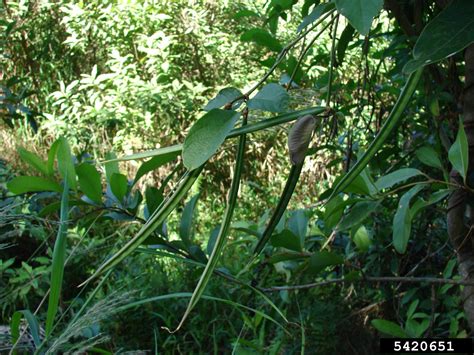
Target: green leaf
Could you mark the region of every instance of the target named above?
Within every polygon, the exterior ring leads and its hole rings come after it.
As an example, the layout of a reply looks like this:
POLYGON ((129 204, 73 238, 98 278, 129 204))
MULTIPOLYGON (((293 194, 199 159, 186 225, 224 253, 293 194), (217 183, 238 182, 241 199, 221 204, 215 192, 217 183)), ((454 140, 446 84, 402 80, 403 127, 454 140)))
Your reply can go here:
POLYGON ((437 16, 424 28, 415 45, 413 52, 414 59, 407 63, 403 70, 406 73, 411 73, 423 66, 437 62, 452 55, 459 52, 474 42, 474 33, 472 29, 474 25, 474 2, 470 0, 454 0, 437 16))
POLYGON ((372 213, 379 207, 380 203, 371 201, 363 201, 355 204, 347 215, 338 226, 338 230, 342 231, 348 229, 361 223, 372 213))
POLYGON ((393 223, 393 244, 398 253, 405 253, 408 243, 410 237, 411 229, 411 222, 412 222, 410 210, 410 202, 413 197, 426 186, 424 185, 416 185, 403 195, 400 199, 397 210, 394 216, 393 223))
POLYGON ((22 160, 29 164, 34 169, 42 174, 47 175, 49 175, 49 171, 47 165, 35 154, 23 148, 19 147, 18 152, 22 160))
POLYGON ((7 188, 14 194, 21 194, 31 192, 50 191, 61 192, 62 190, 60 185, 54 181, 50 180, 46 178, 30 176, 19 176, 14 178, 7 183, 7 188))
POLYGON ((410 75, 400 95, 389 116, 381 129, 364 154, 351 169, 337 184, 333 190, 330 199, 349 186, 354 179, 360 175, 370 161, 376 154, 382 146, 398 123, 410 101, 412 95, 416 88, 422 73, 422 69, 410 75))
POLYGON ((316 126, 316 118, 311 115, 307 115, 300 118, 295 122, 290 130, 288 137, 288 148, 290 156, 291 163, 294 165, 300 164, 305 158, 314 130, 316 126))
POLYGON ((48 175, 51 176, 54 174, 54 163, 60 143, 60 140, 58 139, 52 144, 48 153, 48 161, 47 163, 48 175))
POLYGON ((116 159, 116 154, 112 152, 108 152, 106 156, 107 161, 104 162, 106 178, 109 183, 113 174, 115 173, 119 174, 120 172, 118 163, 118 159, 116 159))
POLYGON ((289 102, 289 96, 287 92, 283 87, 275 83, 271 83, 264 86, 253 98, 248 101, 248 109, 255 109, 272 112, 282 112, 286 110, 289 102))
POLYGON ((272 51, 279 52, 282 50, 282 45, 272 34, 265 30, 261 28, 255 28, 248 30, 241 35, 240 39, 244 42, 253 42, 269 49, 272 51))
POLYGON ((447 190, 441 190, 436 192, 432 194, 428 200, 426 201, 420 198, 418 198, 410 209, 410 216, 412 220, 423 208, 424 208, 430 205, 435 204, 439 202, 445 198, 450 194, 450 189, 445 189, 447 190))
POLYGON ((22 310, 20 311, 16 311, 13 315, 10 322, 11 343, 15 345, 20 336, 20 327, 22 316, 27 320, 29 328, 28 334, 30 334, 36 347, 40 345, 41 341, 40 334, 40 327, 35 315, 28 310, 22 310))
POLYGON ((69 145, 67 141, 64 137, 59 138, 59 143, 57 151, 58 167, 60 173, 64 180, 67 176, 68 182, 68 186, 75 190, 77 186, 76 183, 76 174, 74 166, 73 157, 69 145))
POLYGON ((136 184, 140 178, 149 172, 154 170, 176 159, 177 155, 178 157, 181 152, 177 151, 175 152, 171 152, 164 154, 156 156, 145 162, 141 165, 136 174, 133 182, 132 186, 136 184))
POLYGON ((193 218, 195 211, 197 201, 199 197, 199 194, 197 194, 191 198, 185 206, 183 211, 181 220, 180 224, 179 233, 181 239, 185 244, 188 248, 191 244, 192 234, 192 228, 193 218))
POLYGON ((68 222, 69 199, 68 177, 66 174, 61 200, 60 221, 56 239, 53 250, 52 265, 50 285, 50 290, 46 320, 46 336, 50 335, 54 324, 54 320, 57 313, 61 291, 63 278, 66 249, 66 240, 68 227, 67 220, 68 222))
POLYGON ((339 39, 337 46, 337 61, 338 65, 342 64, 348 46, 354 35, 355 31, 354 27, 350 24, 347 24, 339 39))
POLYGON ((438 154, 432 147, 428 146, 424 146, 416 151, 415 153, 419 161, 424 164, 431 167, 438 168, 442 170, 443 166, 438 154))
POLYGON ((154 213, 154 212, 160 205, 163 202, 164 198, 163 194, 161 190, 151 186, 149 186, 145 191, 146 205, 148 209, 148 211, 150 215, 154 213))
MULTIPOLYGON (((224 89, 220 90, 216 97, 209 101, 204 108, 205 111, 209 111, 215 108, 220 108, 225 105, 242 96, 242 92, 234 87, 224 88, 224 89)), ((239 104, 238 103, 234 103, 232 108, 234 109, 238 108, 239 104)))
POLYGON ((118 173, 113 173, 110 179, 110 186, 111 190, 114 195, 118 200, 118 201, 122 202, 127 192, 128 188, 128 181, 126 176, 122 174, 118 173))
POLYGON ((357 230, 357 231, 353 234, 352 239, 359 250, 363 252, 368 252, 369 248, 372 243, 372 241, 368 232, 365 226, 361 225, 357 230))
POLYGON ((190 170, 196 169, 212 157, 224 141, 226 137, 232 129, 239 118, 240 113, 230 110, 212 109, 199 119, 191 128, 185 140, 183 147, 183 161, 185 166, 190 170))
POLYGON ((393 322, 381 319, 375 319, 371 321, 372 326, 382 333, 393 336, 394 337, 402 338, 406 338, 407 336, 404 330, 397 324, 393 322))
POLYGON ((333 9, 335 4, 331 3, 323 3, 325 4, 320 4, 314 7, 310 14, 304 17, 300 25, 298 26, 297 31, 298 33, 317 20, 325 13, 333 9))
POLYGON ((453 166, 453 168, 459 172, 465 181, 466 181, 469 160, 468 153, 468 143, 466 134, 463 125, 462 121, 460 119, 459 126, 457 136, 455 141, 449 150, 448 155, 449 160, 453 166))
POLYGON ((89 198, 93 201, 100 204, 102 199, 102 190, 101 177, 99 173, 93 165, 85 163, 83 163, 76 167, 76 172, 78 176, 79 184, 81 191, 89 198))
POLYGON ((257 13, 248 9, 243 9, 234 14, 233 17, 235 19, 239 19, 245 17, 259 17, 261 16, 257 13))
POLYGON ((271 238, 270 237, 270 242, 273 247, 280 247, 295 251, 301 251, 302 249, 301 238, 293 233, 290 229, 284 229, 283 231, 277 234, 273 234, 271 238))
POLYGON ((331 252, 325 251, 321 251, 319 252, 315 252, 311 257, 309 263, 309 269, 311 273, 315 275, 324 269, 329 266, 339 265, 344 263, 344 258, 340 255, 331 252))
POLYGON ((369 33, 374 17, 378 15, 381 10, 383 6, 383 0, 334 0, 338 11, 340 13, 347 18, 353 27, 360 33, 365 36, 369 33))
POLYGON ((422 172, 417 169, 409 168, 403 168, 388 174, 378 179, 375 185, 379 190, 391 188, 392 186, 416 176, 422 175, 422 172))

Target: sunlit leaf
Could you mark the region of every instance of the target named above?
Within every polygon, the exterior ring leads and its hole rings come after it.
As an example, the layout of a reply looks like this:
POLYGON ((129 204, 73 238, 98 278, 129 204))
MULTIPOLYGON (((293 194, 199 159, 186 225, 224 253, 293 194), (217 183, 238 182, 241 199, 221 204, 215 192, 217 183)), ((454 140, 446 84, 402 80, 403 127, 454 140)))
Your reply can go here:
POLYGON ((101 177, 98 171, 91 164, 83 163, 76 167, 76 172, 78 176, 79 184, 81 191, 89 198, 93 201, 97 203, 101 203, 102 197, 102 190, 101 177))
POLYGON ((50 191, 61 192, 62 190, 60 185, 54 181, 50 180, 46 178, 30 176, 19 176, 14 178, 7 183, 7 187, 9 191, 15 194, 21 194, 31 192, 50 191))
POLYGON ((383 0, 334 0, 338 11, 340 13, 348 19, 351 24, 357 31, 363 35, 367 35, 369 33, 374 17, 378 15, 381 10, 383 6, 383 0))
POLYGON ((226 137, 232 129, 240 116, 240 113, 230 110, 212 109, 199 119, 191 128, 185 140, 183 147, 183 157, 184 165, 190 170, 195 169, 205 163, 218 149, 224 141, 226 137))
POLYGON ((286 111, 289 101, 289 96, 287 92, 283 87, 275 83, 271 83, 264 86, 253 98, 248 101, 248 108, 272 112, 281 112, 286 111))

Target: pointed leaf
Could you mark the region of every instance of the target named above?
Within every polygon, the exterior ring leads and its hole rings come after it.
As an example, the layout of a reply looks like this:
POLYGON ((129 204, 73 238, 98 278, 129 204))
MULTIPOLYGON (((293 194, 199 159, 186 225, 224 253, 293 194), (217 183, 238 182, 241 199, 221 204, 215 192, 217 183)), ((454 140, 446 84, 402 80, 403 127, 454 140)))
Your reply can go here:
POLYGON ((94 166, 86 163, 83 163, 76 167, 76 172, 78 176, 79 184, 81 191, 89 198, 93 201, 100 204, 102 199, 102 190, 101 177, 99 173, 94 166))
POLYGON ((393 322, 381 319, 375 319, 371 321, 372 326, 378 330, 379 331, 385 334, 400 338, 406 338, 407 336, 404 330, 397 324, 393 322))
POLYGON ((301 238, 293 233, 290 229, 284 229, 281 233, 273 234, 270 240, 271 245, 275 247, 280 247, 295 251, 301 251, 302 247, 301 238))
POLYGON ((183 147, 183 157, 184 165, 190 170, 196 169, 203 164, 214 155, 236 123, 241 113, 229 110, 212 109, 199 119, 191 128, 185 140, 183 147))
POLYGON ((379 207, 380 203, 371 201, 363 201, 355 204, 347 215, 338 226, 338 230, 342 231, 348 229, 361 223, 372 213, 379 207))
POLYGON ((114 195, 118 200, 118 201, 122 202, 127 192, 128 188, 128 182, 127 177, 122 174, 118 173, 113 173, 110 179, 110 187, 114 195))
POLYGON ((174 160, 178 157, 181 152, 178 151, 156 156, 145 162, 141 165, 136 174, 133 182, 132 186, 136 184, 141 177, 150 172, 174 160))
POLYGON ((383 4, 383 0, 335 0, 336 7, 339 13, 346 17, 354 28, 358 30, 358 32, 365 36, 369 33, 374 17, 382 10, 383 4))
POLYGON ((414 59, 406 64, 403 70, 407 73, 413 72, 419 68, 424 66, 441 60, 461 51, 474 41, 474 33, 472 29, 474 25, 474 2, 470 0, 454 0, 436 17, 424 28, 415 45, 413 52, 414 59))
POLYGON ((408 243, 410 237, 411 229, 411 222, 412 222, 410 210, 410 202, 413 197, 426 186, 424 185, 416 185, 403 195, 400 199, 397 210, 394 216, 393 223, 393 244, 398 253, 405 253, 408 243))
POLYGON ((194 216, 196 204, 199 197, 199 193, 191 198, 185 206, 183 211, 181 220, 180 224, 179 233, 181 239, 185 244, 188 248, 191 245, 192 233, 193 216, 194 216))
POLYGON ((63 136, 59 140, 59 144, 57 150, 58 168, 61 175, 64 179, 67 175, 68 182, 68 186, 75 190, 76 188, 76 174, 74 166, 73 157, 69 145, 67 141, 63 136))
POLYGON ((304 17, 301 23, 298 27, 297 31, 298 33, 317 20, 325 13, 333 9, 335 4, 331 3, 323 3, 325 4, 320 4, 314 7, 310 14, 304 17))
POLYGON ((449 160, 453 166, 453 168, 459 172, 465 181, 466 181, 469 160, 468 153, 468 143, 466 134, 463 125, 462 121, 460 121, 457 135, 456 139, 454 143, 449 150, 448 155, 449 160))
POLYGON ((438 168, 442 170, 443 166, 438 154, 432 147, 428 146, 424 146, 416 151, 415 153, 419 161, 424 164, 431 167, 438 168))
POLYGON ((381 190, 390 188, 395 185, 416 176, 422 175, 422 172, 417 169, 409 168, 403 168, 388 174, 378 179, 375 184, 378 189, 381 190))
POLYGON ((45 175, 49 175, 49 173, 47 165, 35 154, 23 148, 19 147, 18 152, 22 160, 29 164, 29 165, 37 171, 45 175))

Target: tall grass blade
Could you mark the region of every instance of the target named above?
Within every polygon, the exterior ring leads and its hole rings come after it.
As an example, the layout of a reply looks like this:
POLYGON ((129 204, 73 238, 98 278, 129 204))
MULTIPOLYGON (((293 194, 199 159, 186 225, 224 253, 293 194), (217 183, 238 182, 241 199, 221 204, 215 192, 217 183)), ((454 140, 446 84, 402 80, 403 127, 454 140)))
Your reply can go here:
POLYGON ((69 190, 67 174, 64 178, 64 186, 61 199, 60 216, 60 223, 53 251, 52 266, 50 286, 50 292, 46 320, 46 326, 45 330, 46 336, 50 335, 58 309, 60 295, 64 271, 64 263, 66 251, 66 240, 68 227, 67 223, 69 204, 69 190))

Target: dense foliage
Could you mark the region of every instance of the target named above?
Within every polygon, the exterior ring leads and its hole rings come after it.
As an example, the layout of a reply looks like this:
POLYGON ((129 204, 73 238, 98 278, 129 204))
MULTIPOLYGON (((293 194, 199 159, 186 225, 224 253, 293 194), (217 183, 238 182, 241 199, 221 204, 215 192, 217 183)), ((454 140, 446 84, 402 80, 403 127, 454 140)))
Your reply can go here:
POLYGON ((378 350, 378 336, 467 338, 474 323, 472 287, 472 180, 474 169, 474 72, 474 37, 468 29, 474 15, 474 5, 468 0, 373 0, 171 1, 131 1, 3 0, 0 21, 0 108, 2 145, 0 167, 0 321, 9 327, 11 338, 0 340, 0 350, 22 349, 34 353, 150 351, 172 353, 339 353, 372 354, 378 350), (34 345, 22 341, 29 333, 34 345))

